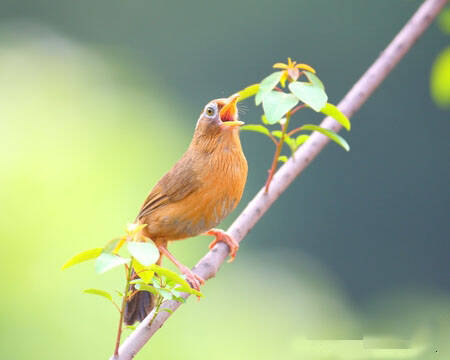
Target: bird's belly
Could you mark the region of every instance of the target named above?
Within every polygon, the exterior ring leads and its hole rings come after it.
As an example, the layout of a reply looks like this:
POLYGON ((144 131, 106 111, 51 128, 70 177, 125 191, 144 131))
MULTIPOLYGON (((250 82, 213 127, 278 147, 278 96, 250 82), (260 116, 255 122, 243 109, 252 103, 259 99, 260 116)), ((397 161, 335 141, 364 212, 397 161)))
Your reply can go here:
POLYGON ((225 197, 212 199, 205 194, 200 198, 197 196, 192 199, 187 198, 177 203, 173 203, 156 212, 146 219, 148 224, 147 229, 148 235, 153 239, 158 239, 177 240, 195 236, 204 233, 218 225, 237 205, 238 200, 229 197, 225 197))

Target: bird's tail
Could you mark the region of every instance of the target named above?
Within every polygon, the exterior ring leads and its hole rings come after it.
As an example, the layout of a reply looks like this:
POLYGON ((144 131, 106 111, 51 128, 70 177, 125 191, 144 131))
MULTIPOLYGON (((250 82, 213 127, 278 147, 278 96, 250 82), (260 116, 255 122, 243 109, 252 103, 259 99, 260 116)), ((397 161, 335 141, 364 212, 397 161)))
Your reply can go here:
MULTIPOLYGON (((124 314, 124 323, 127 325, 133 325, 136 321, 140 322, 148 315, 155 305, 155 295, 147 291, 138 291, 127 301, 124 314)), ((137 277, 133 269, 131 280, 137 277)), ((130 290, 134 291, 134 285, 130 285, 130 290)))

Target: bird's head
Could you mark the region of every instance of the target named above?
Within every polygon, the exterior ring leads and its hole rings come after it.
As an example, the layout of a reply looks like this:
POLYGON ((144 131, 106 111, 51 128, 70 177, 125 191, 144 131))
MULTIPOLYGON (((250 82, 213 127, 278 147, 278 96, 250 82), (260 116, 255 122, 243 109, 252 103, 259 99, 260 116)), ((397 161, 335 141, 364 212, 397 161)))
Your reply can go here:
POLYGON ((218 135, 224 132, 228 132, 239 127, 244 124, 243 122, 238 120, 238 115, 237 102, 240 95, 236 94, 224 99, 219 99, 213 100, 206 105, 198 120, 196 128, 196 132, 206 135, 218 135))

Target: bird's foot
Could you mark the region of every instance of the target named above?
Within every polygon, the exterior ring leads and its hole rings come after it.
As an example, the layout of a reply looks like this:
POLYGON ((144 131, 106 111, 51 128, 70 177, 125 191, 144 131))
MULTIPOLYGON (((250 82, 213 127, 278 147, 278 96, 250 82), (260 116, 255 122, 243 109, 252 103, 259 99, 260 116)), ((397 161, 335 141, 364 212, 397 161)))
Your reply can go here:
POLYGON ((179 268, 182 273, 186 276, 186 280, 188 281, 192 288, 198 291, 200 291, 200 286, 204 284, 205 280, 200 276, 196 274, 191 270, 182 264, 179 268))
POLYGON ((210 243, 209 248, 211 249, 219 242, 223 242, 227 244, 230 250, 230 258, 227 262, 231 262, 235 259, 237 251, 239 248, 239 243, 224 231, 219 229, 212 229, 205 234, 210 235, 216 236, 215 240, 210 243))
POLYGON ((165 245, 158 245, 158 249, 159 249, 161 253, 168 257, 186 277, 186 279, 194 290, 200 291, 200 286, 204 284, 205 280, 200 276, 196 274, 191 270, 187 267, 178 261, 168 250, 165 245))

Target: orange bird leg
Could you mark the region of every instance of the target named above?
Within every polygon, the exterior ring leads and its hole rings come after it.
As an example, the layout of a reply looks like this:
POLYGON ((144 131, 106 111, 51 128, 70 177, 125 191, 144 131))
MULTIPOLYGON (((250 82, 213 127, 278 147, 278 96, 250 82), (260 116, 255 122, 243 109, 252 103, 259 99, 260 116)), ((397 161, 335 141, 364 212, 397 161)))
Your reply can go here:
POLYGON ((223 242, 227 244, 230 249, 230 258, 227 262, 231 262, 235 259, 237 251, 239 248, 239 243, 224 231, 219 229, 211 229, 205 234, 210 235, 216 236, 215 240, 210 243, 209 248, 211 249, 219 242, 223 242))
POLYGON ((191 285, 192 288, 196 290, 200 291, 200 285, 204 285, 204 279, 198 275, 194 273, 187 267, 179 262, 168 250, 166 246, 162 245, 157 246, 160 252, 164 255, 177 266, 178 269, 185 275, 187 280, 191 285))

